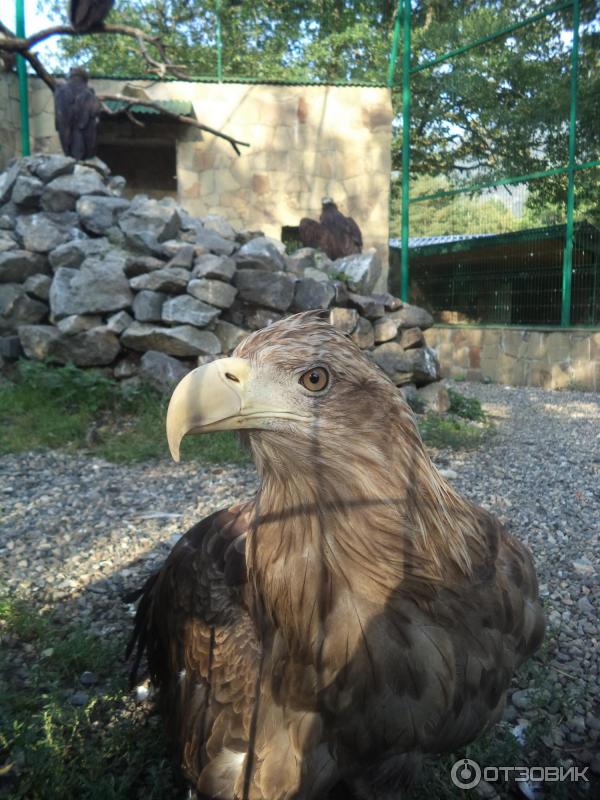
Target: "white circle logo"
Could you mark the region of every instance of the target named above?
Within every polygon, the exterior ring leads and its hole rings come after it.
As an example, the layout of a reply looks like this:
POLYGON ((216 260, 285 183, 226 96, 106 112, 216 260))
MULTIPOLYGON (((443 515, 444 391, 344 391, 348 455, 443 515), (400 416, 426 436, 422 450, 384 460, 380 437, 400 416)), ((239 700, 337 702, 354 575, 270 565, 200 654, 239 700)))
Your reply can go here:
POLYGON ((469 759, 461 759, 454 764, 451 770, 451 779, 454 785, 462 789, 471 789, 478 785, 481 781, 482 771, 479 765, 475 762, 469 759))

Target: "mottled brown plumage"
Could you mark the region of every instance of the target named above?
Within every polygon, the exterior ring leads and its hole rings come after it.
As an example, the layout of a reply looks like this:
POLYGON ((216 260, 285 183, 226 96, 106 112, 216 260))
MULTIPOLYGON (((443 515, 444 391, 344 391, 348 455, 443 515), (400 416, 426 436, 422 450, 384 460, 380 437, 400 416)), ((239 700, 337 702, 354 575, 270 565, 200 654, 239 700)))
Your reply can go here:
POLYGON ((317 800, 340 782, 347 797, 392 798, 409 781, 423 754, 450 751, 472 740, 500 717, 512 673, 541 643, 544 626, 531 554, 487 512, 459 496, 439 474, 424 451, 412 414, 395 387, 351 342, 313 312, 293 316, 249 336, 230 357, 187 375, 172 397, 167 426, 174 455, 184 433, 225 428, 242 430, 259 472, 260 487, 254 500, 214 513, 181 538, 162 569, 146 584, 135 622, 140 654, 145 647, 170 739, 188 781, 202 797, 259 800, 317 800))
POLYGON ((308 218, 303 218, 299 225, 299 238, 304 246, 319 248, 332 260, 361 252, 363 244, 361 231, 353 218, 344 216, 338 209, 336 204, 329 198, 323 198, 322 209, 319 222, 308 218))

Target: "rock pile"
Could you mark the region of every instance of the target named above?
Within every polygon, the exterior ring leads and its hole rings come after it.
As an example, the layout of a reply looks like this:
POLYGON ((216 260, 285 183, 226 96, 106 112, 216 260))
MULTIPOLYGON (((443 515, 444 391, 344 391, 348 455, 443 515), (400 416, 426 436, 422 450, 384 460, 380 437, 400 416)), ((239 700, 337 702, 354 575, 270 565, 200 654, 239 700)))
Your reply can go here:
POLYGON ((248 332, 268 325, 287 314, 308 309, 329 309, 331 323, 351 337, 400 387, 421 387, 440 379, 436 352, 425 346, 422 331, 433 323, 429 313, 388 294, 371 294, 381 269, 375 250, 331 262, 320 252, 306 247, 288 256, 282 243, 256 232, 237 231, 221 216, 192 217, 171 198, 158 200, 139 195, 130 200, 121 196, 125 182, 98 159, 82 163, 57 155, 37 155, 15 161, 0 177, 0 355, 14 359, 23 352, 28 358, 87 366, 109 366, 114 376, 126 381, 140 374, 167 388, 191 367, 232 351, 248 332))

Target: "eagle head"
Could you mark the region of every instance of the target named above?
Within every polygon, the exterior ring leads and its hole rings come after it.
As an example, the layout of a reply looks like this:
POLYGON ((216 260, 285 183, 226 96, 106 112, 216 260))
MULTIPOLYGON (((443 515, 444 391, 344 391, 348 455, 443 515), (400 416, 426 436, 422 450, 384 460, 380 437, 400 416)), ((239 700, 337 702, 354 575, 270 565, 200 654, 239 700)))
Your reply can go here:
POLYGON ((231 357, 220 359, 194 370, 184 377, 173 393, 167 413, 167 436, 172 457, 178 461, 180 444, 186 434, 224 430, 245 431, 254 454, 259 447, 270 449, 272 455, 284 456, 287 462, 310 458, 316 446, 337 458, 351 446, 389 449, 389 421, 410 415, 400 394, 389 380, 360 350, 352 341, 329 324, 323 311, 310 311, 294 315, 249 335, 235 350, 231 357))

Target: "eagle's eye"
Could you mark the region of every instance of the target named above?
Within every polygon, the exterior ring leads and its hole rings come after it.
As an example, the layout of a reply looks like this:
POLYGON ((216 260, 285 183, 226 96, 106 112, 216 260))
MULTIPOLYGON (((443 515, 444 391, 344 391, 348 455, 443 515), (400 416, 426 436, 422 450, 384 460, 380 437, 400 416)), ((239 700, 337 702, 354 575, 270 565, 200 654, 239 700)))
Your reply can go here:
POLYGON ((326 369, 320 367, 316 367, 302 374, 299 381, 305 388, 313 392, 317 392, 326 388, 329 382, 329 375, 326 369))

